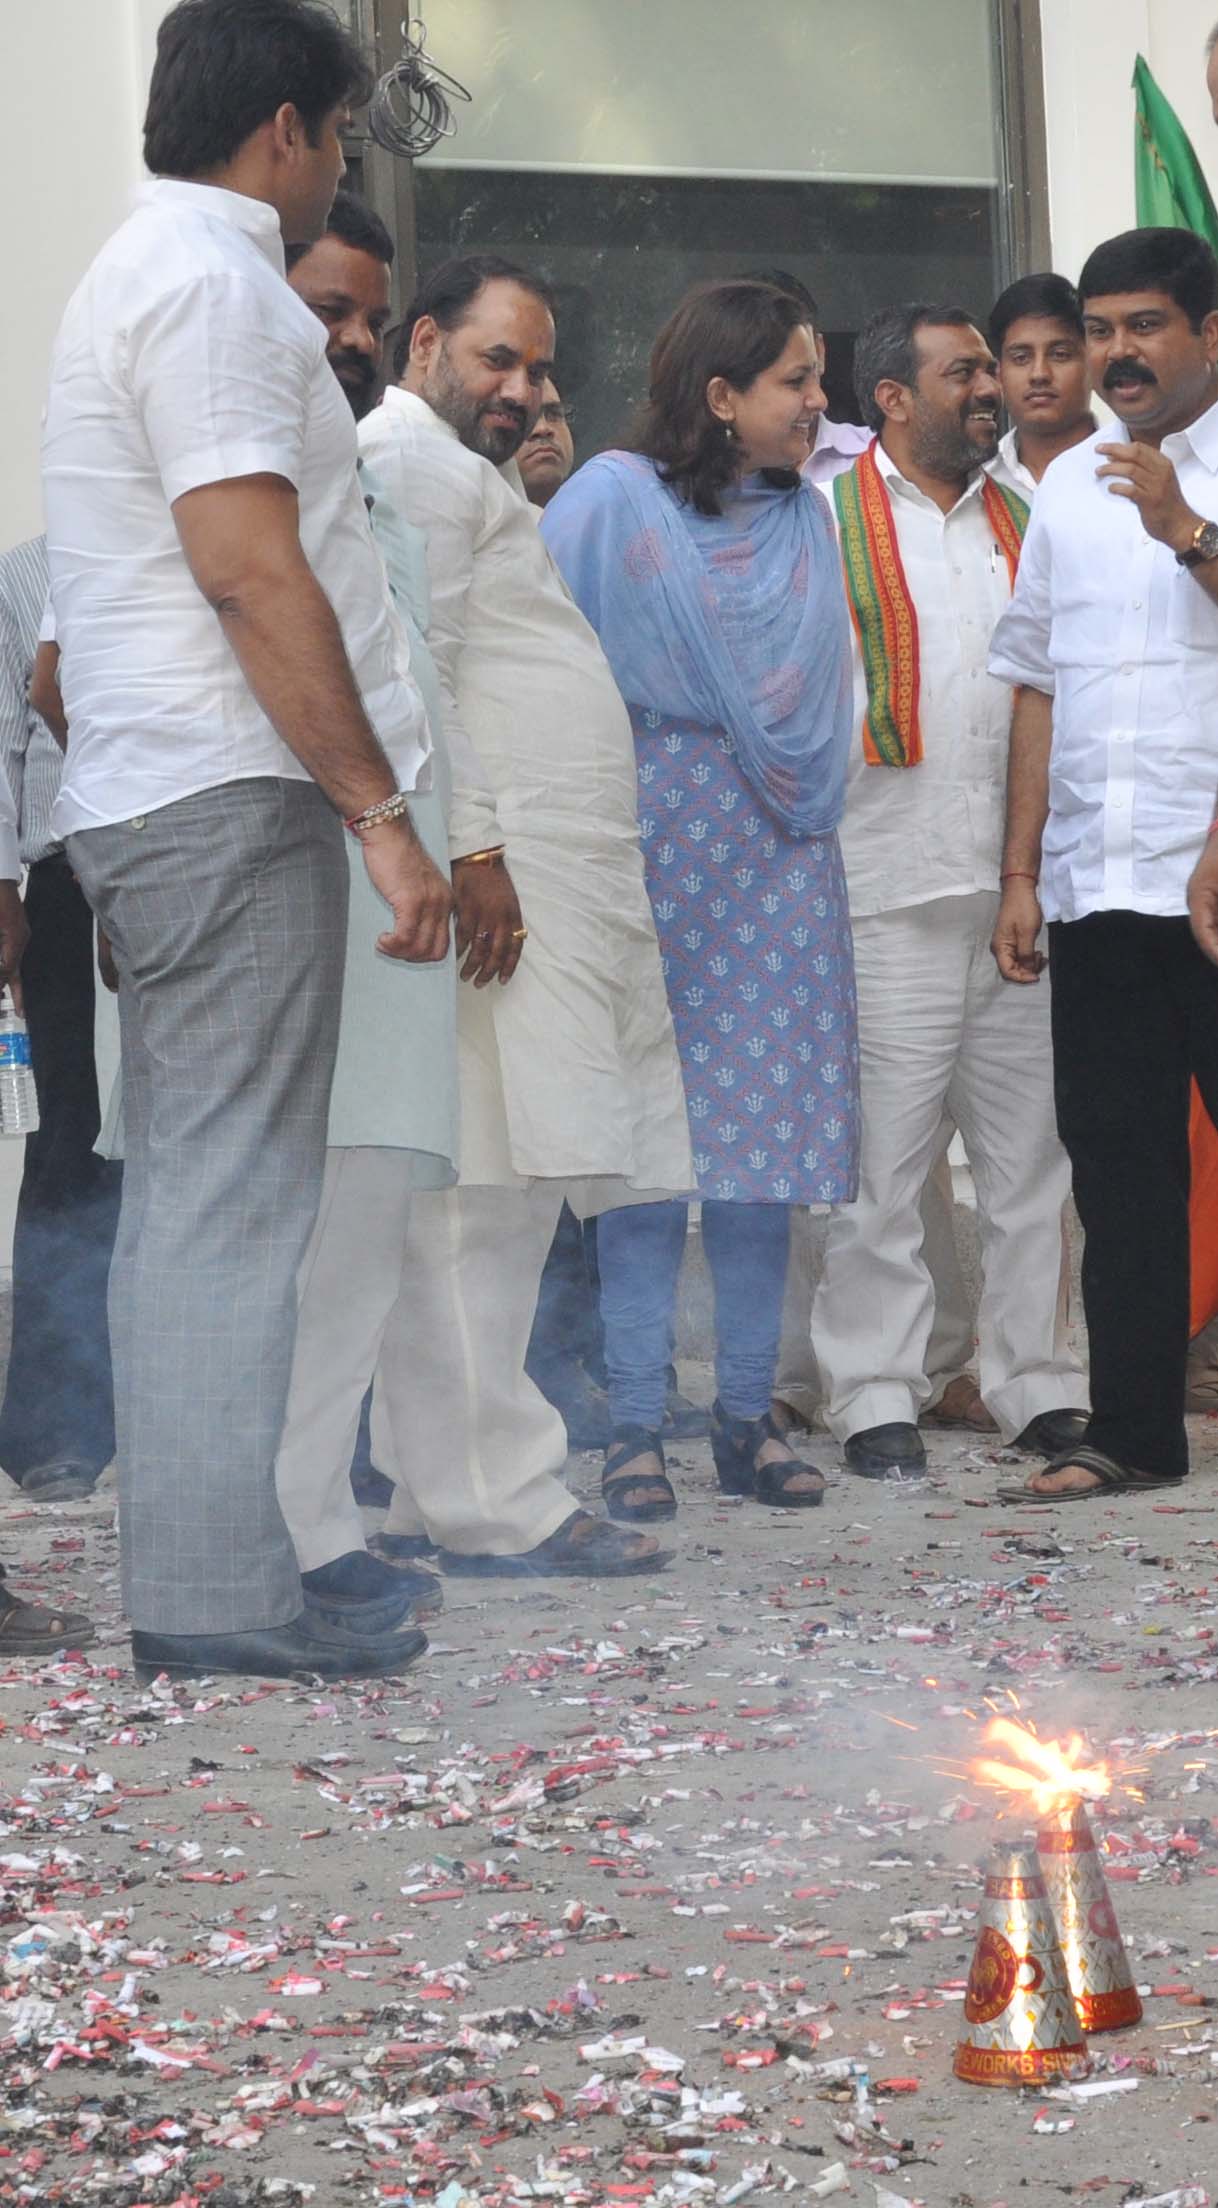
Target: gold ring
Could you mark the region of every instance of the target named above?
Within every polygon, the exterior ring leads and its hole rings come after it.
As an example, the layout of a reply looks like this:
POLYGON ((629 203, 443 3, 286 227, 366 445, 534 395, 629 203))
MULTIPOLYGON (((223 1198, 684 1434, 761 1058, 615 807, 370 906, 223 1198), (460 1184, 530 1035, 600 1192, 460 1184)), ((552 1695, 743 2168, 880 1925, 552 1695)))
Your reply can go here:
POLYGON ((523 941, 528 937, 529 931, 526 926, 523 926, 512 932, 511 940, 516 941, 523 941))

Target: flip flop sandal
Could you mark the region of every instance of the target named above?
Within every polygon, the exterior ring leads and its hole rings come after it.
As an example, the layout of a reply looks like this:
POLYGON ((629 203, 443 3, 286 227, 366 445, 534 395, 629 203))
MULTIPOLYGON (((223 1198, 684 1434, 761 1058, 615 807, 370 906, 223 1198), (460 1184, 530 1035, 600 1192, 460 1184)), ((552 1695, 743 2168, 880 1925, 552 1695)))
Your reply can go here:
POLYGON ((677 1498, 667 1475, 660 1434, 637 1427, 624 1426, 615 1430, 602 1472, 602 1494, 609 1516, 618 1521, 647 1523, 671 1520, 677 1513, 677 1498), (632 1490, 644 1490, 643 1499, 632 1501, 627 1499, 632 1490), (658 1469, 645 1468, 650 1460, 658 1469))
POLYGON ((642 1545, 644 1537, 624 1533, 608 1521, 578 1510, 549 1538, 530 1551, 516 1555, 461 1554, 441 1548, 437 1557, 446 1573, 477 1577, 578 1576, 621 1576, 658 1570, 669 1562, 673 1552, 642 1545), (582 1521, 596 1530, 582 1537, 572 1534, 571 1526, 582 1521))
POLYGON ((84 1614, 63 1613, 7 1596, 0 1589, 0 1655, 31 1656, 51 1655, 61 1650, 86 1648, 96 1641, 96 1629, 84 1614))
POLYGON ((999 1486, 996 1498, 1005 1503, 1041 1507, 1098 1500, 1114 1494, 1153 1491, 1182 1484, 1182 1478, 1151 1477, 1140 1473, 1086 1444, 1081 1444, 1064 1452, 1041 1467, 1042 1473, 1076 1467, 1093 1473, 1101 1484, 1095 1487, 1047 1493, 1024 1486, 999 1486))

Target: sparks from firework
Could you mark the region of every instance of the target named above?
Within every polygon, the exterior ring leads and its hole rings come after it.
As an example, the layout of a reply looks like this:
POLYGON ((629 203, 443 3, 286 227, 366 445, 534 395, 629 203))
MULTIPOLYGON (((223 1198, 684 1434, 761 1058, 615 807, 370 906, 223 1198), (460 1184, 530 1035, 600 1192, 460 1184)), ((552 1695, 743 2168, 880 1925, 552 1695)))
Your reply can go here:
POLYGON ((973 1769, 978 1782, 1028 1803, 1042 1816, 1073 1800, 1099 1801, 1110 1794, 1114 1780, 1106 1762, 1087 1763, 1083 1738, 1074 1732, 1065 1740, 1042 1741, 1030 1727, 1000 1715, 988 1724, 982 1739, 989 1747, 1007 1750, 1010 1761, 993 1756, 977 1758, 973 1769))

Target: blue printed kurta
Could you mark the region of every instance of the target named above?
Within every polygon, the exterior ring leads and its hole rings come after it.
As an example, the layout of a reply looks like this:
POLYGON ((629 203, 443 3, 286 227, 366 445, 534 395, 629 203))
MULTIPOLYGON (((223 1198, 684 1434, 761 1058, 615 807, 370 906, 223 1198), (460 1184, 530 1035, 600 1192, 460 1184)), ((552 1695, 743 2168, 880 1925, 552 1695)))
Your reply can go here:
POLYGON ((722 731, 632 708, 638 768, 640 829, 647 876, 684 1077, 700 1194, 713 1199, 831 1205, 852 1200, 857 1192, 859 1141, 858 1055, 852 949, 844 873, 836 834, 796 839, 780 829, 747 782, 722 731))

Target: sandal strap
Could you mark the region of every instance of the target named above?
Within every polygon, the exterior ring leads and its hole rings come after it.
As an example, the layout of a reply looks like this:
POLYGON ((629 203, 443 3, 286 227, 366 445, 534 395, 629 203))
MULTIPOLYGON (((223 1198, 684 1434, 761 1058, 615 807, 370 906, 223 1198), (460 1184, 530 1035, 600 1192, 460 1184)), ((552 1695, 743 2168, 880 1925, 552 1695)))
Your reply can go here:
POLYGON ((623 1427, 614 1429, 602 1472, 602 1486, 627 1478, 631 1484, 657 1484, 660 1479, 666 1480, 666 1465, 660 1433, 640 1427, 623 1427), (659 1464, 659 1474, 629 1471, 636 1460, 645 1455, 655 1456, 659 1464))
POLYGON ((1086 1443, 1080 1443, 1061 1452, 1041 1468, 1050 1473, 1074 1467, 1091 1472, 1106 1490, 1121 1492, 1179 1484, 1171 1478, 1158 1478, 1126 1465, 1086 1443))
MULTIPOLYGON (((796 1477, 813 1478, 818 1482, 821 1493, 825 1490, 825 1480, 818 1467, 801 1458, 790 1456, 782 1460, 769 1462, 756 1468, 756 1495, 760 1501, 786 1500, 789 1496, 792 1482, 796 1477)), ((802 1492, 811 1493, 813 1489, 807 1488, 802 1492)))

